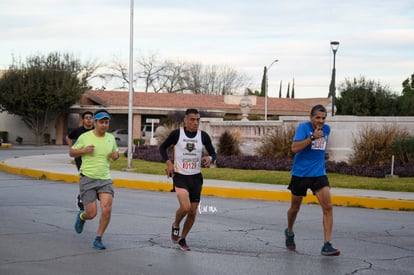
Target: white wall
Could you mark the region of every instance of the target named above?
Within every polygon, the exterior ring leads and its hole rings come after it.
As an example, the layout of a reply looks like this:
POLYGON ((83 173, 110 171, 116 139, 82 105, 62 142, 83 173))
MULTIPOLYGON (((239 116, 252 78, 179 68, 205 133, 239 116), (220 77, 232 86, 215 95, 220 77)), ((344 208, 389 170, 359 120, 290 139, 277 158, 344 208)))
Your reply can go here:
MULTIPOLYGON (((368 117, 346 116, 336 116, 332 117, 328 115, 326 122, 331 126, 331 135, 328 146, 329 155, 331 160, 340 161, 347 161, 352 152, 352 142, 362 129, 368 125, 381 127, 386 124, 391 125, 396 125, 408 131, 414 136, 414 117, 368 117)), ((241 133, 242 139, 241 149, 244 154, 252 154, 254 150, 260 143, 261 137, 275 127, 283 125, 296 124, 303 121, 309 121, 309 116, 281 116, 279 121, 223 121, 217 118, 201 118, 201 128, 211 135, 214 144, 217 144, 220 135, 226 130, 235 129, 241 133)), ((27 127, 19 117, 4 112, 0 114, 0 131, 7 131, 9 136, 9 142, 15 144, 17 136, 23 137, 23 144, 35 144, 35 136, 27 127)), ((51 135, 51 139, 56 139, 55 121, 49 123, 47 132, 51 135)))
MULTIPOLYGON (((0 115, 0 131, 8 131, 8 141, 13 144, 17 144, 16 139, 19 136, 23 138, 23 144, 28 144, 32 145, 36 144, 35 134, 26 126, 19 116, 11 115, 5 112, 1 112, 0 115)), ((47 133, 49 133, 51 139, 56 139, 56 134, 55 121, 49 123, 47 133)))
MULTIPOLYGON (((361 131, 369 126, 380 129, 386 125, 390 126, 395 125, 410 132, 414 137, 414 117, 371 117, 349 116, 333 116, 335 117, 328 116, 326 122, 331 128, 331 134, 328 146, 328 149, 330 160, 339 161, 347 161, 353 152, 352 148, 354 139, 359 136, 361 131)), ((280 119, 286 123, 290 123, 300 121, 308 121, 310 117, 281 117, 280 119)))
MULTIPOLYGON (((414 117, 368 117, 346 116, 336 116, 334 117, 328 116, 326 123, 331 126, 331 134, 327 149, 331 160, 338 161, 347 161, 352 153, 353 139, 357 137, 363 128, 369 126, 374 126, 380 129, 385 125, 396 125, 402 129, 407 129, 414 137, 414 117)), ((243 153, 250 154, 254 153, 254 148, 260 145, 261 137, 275 127, 283 125, 295 125, 300 122, 309 121, 309 116, 282 116, 279 121, 225 121, 221 122, 213 121, 209 122, 203 121, 203 129, 210 134, 215 144, 217 144, 219 138, 225 130, 237 129, 242 135, 242 142, 241 147, 243 153)))

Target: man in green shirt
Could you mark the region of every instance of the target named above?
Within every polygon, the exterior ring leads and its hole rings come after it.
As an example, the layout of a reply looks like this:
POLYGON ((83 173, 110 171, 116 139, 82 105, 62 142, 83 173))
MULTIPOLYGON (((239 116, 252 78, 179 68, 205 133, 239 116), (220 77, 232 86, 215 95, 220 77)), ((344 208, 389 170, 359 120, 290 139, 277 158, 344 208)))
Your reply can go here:
POLYGON ((82 163, 80 169, 80 179, 79 186, 81 199, 85 207, 84 211, 79 211, 76 217, 75 227, 75 231, 80 234, 82 232, 85 221, 95 218, 97 214, 97 200, 100 200, 101 214, 97 234, 93 244, 94 248, 100 250, 106 249, 102 242, 102 237, 110 221, 113 196, 114 192, 112 185, 113 183, 110 173, 110 159, 115 160, 119 158, 118 148, 114 136, 107 132, 109 128, 110 115, 107 110, 102 109, 94 112, 94 129, 79 136, 78 140, 71 148, 69 153, 71 157, 82 157, 82 163))

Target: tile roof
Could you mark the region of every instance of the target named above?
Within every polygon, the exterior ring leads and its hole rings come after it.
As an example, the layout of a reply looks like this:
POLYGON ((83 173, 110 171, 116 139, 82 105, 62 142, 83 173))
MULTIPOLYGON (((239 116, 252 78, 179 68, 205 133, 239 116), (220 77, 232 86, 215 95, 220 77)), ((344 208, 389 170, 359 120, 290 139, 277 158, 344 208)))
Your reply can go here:
MULTIPOLYGON (((133 107, 154 108, 179 109, 194 108, 201 110, 221 110, 227 113, 240 113, 239 98, 232 104, 226 103, 225 96, 219 95, 175 94, 177 93, 156 93, 134 92, 133 97, 133 107)), ((319 104, 326 106, 329 104, 329 98, 300 99, 278 98, 268 97, 268 113, 275 115, 295 115, 308 114, 312 106, 319 104)), ((90 100, 100 105, 117 107, 128 106, 129 95, 128 91, 89 90, 88 90, 85 95, 90 100)), ((258 113, 264 110, 264 97, 255 97, 255 104, 251 108, 251 113, 258 113)))

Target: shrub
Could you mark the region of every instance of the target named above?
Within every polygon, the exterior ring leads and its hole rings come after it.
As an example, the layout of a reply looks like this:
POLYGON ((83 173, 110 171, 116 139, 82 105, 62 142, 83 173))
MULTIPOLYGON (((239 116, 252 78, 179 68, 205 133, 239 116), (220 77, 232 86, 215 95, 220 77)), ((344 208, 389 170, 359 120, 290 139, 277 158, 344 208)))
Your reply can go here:
POLYGON ((236 156, 241 155, 240 145, 241 135, 240 137, 240 132, 236 131, 232 131, 230 132, 226 130, 220 137, 219 140, 217 147, 217 154, 221 156, 230 156, 234 155, 236 156))
POLYGON ((290 125, 285 128, 280 126, 276 128, 268 133, 262 138, 261 143, 255 150, 256 154, 263 157, 267 157, 271 156, 277 158, 293 158, 292 145, 293 139, 295 132, 295 125, 290 125))
MULTIPOLYGON (((215 165, 219 168, 247 169, 250 170, 267 170, 288 171, 292 168, 293 162, 293 158, 276 158, 272 156, 265 157, 259 156, 234 156, 219 156, 215 165)), ((375 165, 371 166, 361 165, 351 165, 345 162, 326 161, 326 168, 327 172, 359 176, 383 178, 391 173, 391 164, 384 166, 375 165)), ((149 161, 162 162, 158 146, 152 146, 144 145, 135 148, 133 158, 141 159, 149 161)), ((414 161, 407 163, 403 163, 396 161, 394 165, 394 174, 400 177, 414 177, 414 161)), ((169 152, 171 161, 173 159, 172 152, 169 152)), ((127 152, 125 152, 125 156, 127 156, 127 152)))
POLYGON ((136 138, 133 140, 133 144, 137 146, 138 145, 140 146, 145 144, 145 139, 141 138, 136 138))
POLYGON ((19 136, 16 138, 16 142, 21 145, 23 142, 23 138, 19 136))
POLYGON ((394 166, 394 174, 399 176, 400 177, 414 177, 414 168, 413 170, 414 165, 414 161, 411 161, 407 163, 395 163, 394 166))
POLYGON ((162 125, 164 126, 159 126, 156 131, 156 137, 155 137, 159 145, 162 144, 172 131, 177 128, 173 125, 168 125, 170 126, 162 125))
MULTIPOLYGON (((136 159, 141 159, 149 161, 159 162, 163 162, 161 156, 159 152, 159 148, 156 146, 147 145, 143 145, 141 146, 135 146, 134 150, 133 155, 132 157, 136 159)), ((125 150, 124 155, 126 158, 128 154, 128 150, 125 150)))
POLYGON ((326 171, 329 172, 349 175, 360 176, 370 177, 383 178, 389 173, 390 175, 391 167, 378 166, 378 165, 374 166, 354 165, 350 165, 344 162, 337 163, 332 161, 326 161, 326 171))
POLYGON ((392 149, 393 153, 396 157, 397 160, 402 162, 403 163, 408 163, 413 160, 414 160, 414 137, 410 137, 412 138, 405 138, 407 139, 399 138, 395 139, 392 143, 392 149))
POLYGON ((266 157, 256 156, 220 156, 216 162, 217 167, 222 168, 244 169, 251 170, 269 170, 288 171, 292 168, 293 160, 290 158, 277 158, 270 156, 266 157))
POLYGON ((44 141, 45 144, 50 144, 51 143, 50 134, 49 133, 46 133, 43 135, 44 141))
POLYGON ((382 166, 391 162, 391 158, 393 153, 392 146, 393 141, 397 139, 410 137, 408 131, 399 129, 396 125, 385 125, 380 128, 368 125, 361 130, 358 137, 354 138, 353 143, 353 153, 350 158, 350 163, 354 165, 358 165, 373 166, 377 165, 382 166))
MULTIPOLYGON (((383 178, 390 174, 391 174, 391 162, 386 165, 374 165, 370 166, 362 165, 351 165, 344 162, 340 162, 326 161, 326 170, 327 172, 358 176, 369 177, 383 178)), ((414 169, 411 168, 414 167, 414 160, 409 163, 394 162, 394 174, 400 177, 414 177, 414 169)))

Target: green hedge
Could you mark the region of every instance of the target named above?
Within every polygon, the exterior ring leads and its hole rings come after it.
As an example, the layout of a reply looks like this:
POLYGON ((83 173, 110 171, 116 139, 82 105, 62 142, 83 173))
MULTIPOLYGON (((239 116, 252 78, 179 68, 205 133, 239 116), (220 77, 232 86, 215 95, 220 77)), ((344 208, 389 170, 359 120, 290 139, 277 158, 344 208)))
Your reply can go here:
POLYGON ((395 158, 403 163, 407 163, 414 159, 414 137, 409 137, 411 138, 399 139, 395 139, 392 144, 392 148, 393 154, 397 157, 395 158))

